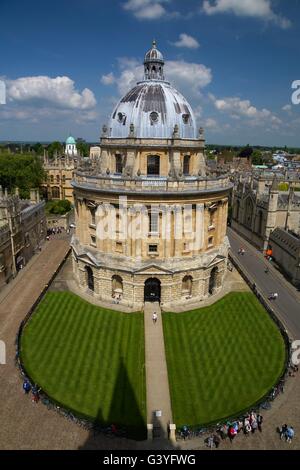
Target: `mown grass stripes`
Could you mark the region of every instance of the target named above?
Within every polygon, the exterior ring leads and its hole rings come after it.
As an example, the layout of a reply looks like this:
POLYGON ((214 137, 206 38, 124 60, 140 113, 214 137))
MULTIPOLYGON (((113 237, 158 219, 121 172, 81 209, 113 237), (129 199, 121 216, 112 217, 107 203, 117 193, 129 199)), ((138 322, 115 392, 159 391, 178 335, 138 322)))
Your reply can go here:
POLYGON ((144 352, 144 326, 142 313, 126 314, 97 307, 68 292, 48 292, 25 328, 21 340, 21 358, 30 377, 52 398, 63 405, 81 414, 105 423, 131 426, 144 429, 146 416, 144 352))
POLYGON ((210 423, 232 415, 251 406, 267 393, 281 375, 285 359, 285 348, 281 333, 252 293, 231 293, 212 306, 184 313, 163 313, 163 323, 173 416, 174 422, 179 426, 185 424, 193 425, 210 423))

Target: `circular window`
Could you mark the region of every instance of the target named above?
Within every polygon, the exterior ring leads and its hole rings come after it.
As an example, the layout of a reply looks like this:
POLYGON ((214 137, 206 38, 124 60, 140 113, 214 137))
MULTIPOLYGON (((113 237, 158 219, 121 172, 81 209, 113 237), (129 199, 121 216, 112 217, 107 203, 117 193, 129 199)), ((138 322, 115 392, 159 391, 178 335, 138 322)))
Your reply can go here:
POLYGON ((118 121, 121 122, 122 122, 124 118, 124 114, 120 112, 116 115, 118 116, 118 121))
POLYGON ((184 124, 188 124, 189 122, 190 115, 188 114, 183 114, 182 117, 184 124))
POLYGON ((150 119, 152 123, 154 123, 158 122, 158 117, 159 117, 157 112, 151 112, 150 115, 150 119))

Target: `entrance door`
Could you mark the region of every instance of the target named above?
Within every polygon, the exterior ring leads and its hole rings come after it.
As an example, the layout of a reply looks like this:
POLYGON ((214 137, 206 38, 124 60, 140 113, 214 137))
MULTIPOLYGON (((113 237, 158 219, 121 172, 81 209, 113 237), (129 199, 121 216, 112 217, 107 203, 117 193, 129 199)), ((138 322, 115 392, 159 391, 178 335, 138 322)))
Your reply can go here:
POLYGON ((144 290, 144 301, 151 302, 156 302, 156 301, 160 302, 161 292, 161 284, 158 278, 150 278, 146 280, 144 290))

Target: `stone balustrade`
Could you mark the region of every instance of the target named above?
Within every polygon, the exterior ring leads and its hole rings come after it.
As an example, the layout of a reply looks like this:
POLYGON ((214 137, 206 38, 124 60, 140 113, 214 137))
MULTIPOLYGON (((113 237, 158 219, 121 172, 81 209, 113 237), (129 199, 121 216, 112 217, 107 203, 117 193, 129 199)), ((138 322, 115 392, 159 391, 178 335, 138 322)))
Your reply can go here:
POLYGON ((75 178, 72 182, 72 187, 90 190, 110 191, 141 192, 177 192, 199 192, 221 191, 233 187, 228 175, 224 176, 212 178, 212 177, 207 178, 187 177, 180 179, 175 179, 163 177, 146 177, 130 178, 113 176, 88 175, 84 173, 77 172, 75 178))

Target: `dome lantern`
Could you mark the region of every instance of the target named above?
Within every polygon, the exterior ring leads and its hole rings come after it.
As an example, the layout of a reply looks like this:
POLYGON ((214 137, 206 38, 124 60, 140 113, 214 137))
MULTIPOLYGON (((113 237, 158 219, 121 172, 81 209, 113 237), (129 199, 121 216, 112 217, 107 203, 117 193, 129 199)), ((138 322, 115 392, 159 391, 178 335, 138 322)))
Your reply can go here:
POLYGON ((152 43, 152 47, 146 54, 144 60, 144 76, 145 80, 164 80, 164 61, 162 53, 157 49, 155 39, 152 43))

